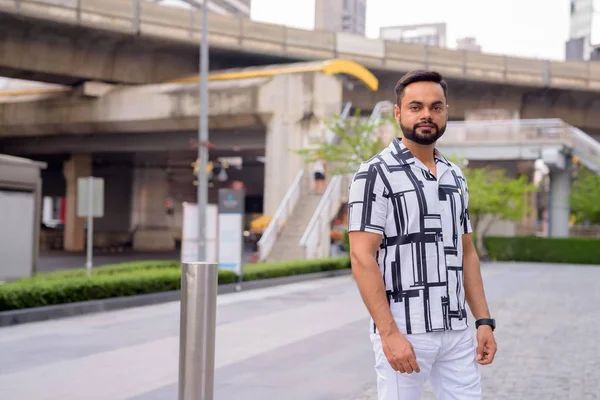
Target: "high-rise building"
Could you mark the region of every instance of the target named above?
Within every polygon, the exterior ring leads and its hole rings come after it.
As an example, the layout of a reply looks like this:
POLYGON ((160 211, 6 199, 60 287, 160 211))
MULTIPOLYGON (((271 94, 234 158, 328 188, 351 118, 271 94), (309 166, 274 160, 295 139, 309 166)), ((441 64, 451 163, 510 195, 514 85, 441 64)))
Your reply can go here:
POLYGON ((424 24, 401 26, 380 27, 380 38, 385 40, 400 41, 398 42, 421 44, 436 47, 446 47, 446 23, 433 23, 429 24, 424 24))
POLYGON ((323 30, 333 32, 346 32, 365 35, 366 23, 366 0, 315 0, 315 30, 323 30))
MULTIPOLYGON (((223 15, 228 15, 250 17, 251 13, 251 0, 208 0, 207 5, 208 11, 211 12, 223 15)), ((156 3, 167 6, 183 7, 187 8, 194 7, 201 7, 205 0, 148 0, 156 3)))
POLYGON ((481 46, 477 43, 475 38, 473 37, 464 37, 466 38, 457 39, 457 49, 460 50, 464 50, 476 52, 481 52, 481 46))
POLYGON ((566 44, 566 60, 588 60, 593 59, 596 52, 595 48, 600 44, 600 0, 571 0, 570 7, 570 35, 569 40, 566 44))

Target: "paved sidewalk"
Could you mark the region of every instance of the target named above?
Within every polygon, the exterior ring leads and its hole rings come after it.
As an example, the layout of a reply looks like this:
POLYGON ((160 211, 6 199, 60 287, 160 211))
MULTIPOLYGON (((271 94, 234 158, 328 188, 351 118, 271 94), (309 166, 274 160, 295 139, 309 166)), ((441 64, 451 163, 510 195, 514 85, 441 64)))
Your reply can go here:
MULTIPOLYGON (((372 349, 368 337, 368 315, 353 280, 346 276, 218 296, 215 386, 215 400, 371 400, 376 399, 372 349)), ((176 400, 177 393, 179 302, 0 328, 0 399, 73 400, 176 400)), ((493 314, 498 320, 497 336, 499 351, 494 365, 482 367, 484 399, 497 400, 543 399, 578 400, 600 399, 600 267, 528 264, 485 264, 483 268, 485 287, 493 314)), ((422 399, 435 399, 428 390, 422 399)))
MULTIPOLYGON (((483 398, 497 400, 541 399, 548 400, 585 400, 600 399, 600 266, 577 266, 559 265, 531 266, 516 264, 498 266, 503 275, 484 276, 486 288, 491 298, 490 308, 497 321, 496 337, 499 349, 494 364, 479 368, 482 374, 483 398), (511 285, 505 280, 513 273, 518 289, 503 294, 500 285, 511 285), (523 268, 531 268, 532 273, 527 279, 523 274, 523 268)), ((370 383, 354 400, 376 400, 376 386, 370 383)), ((423 400, 435 400, 429 386, 423 396, 423 400)))

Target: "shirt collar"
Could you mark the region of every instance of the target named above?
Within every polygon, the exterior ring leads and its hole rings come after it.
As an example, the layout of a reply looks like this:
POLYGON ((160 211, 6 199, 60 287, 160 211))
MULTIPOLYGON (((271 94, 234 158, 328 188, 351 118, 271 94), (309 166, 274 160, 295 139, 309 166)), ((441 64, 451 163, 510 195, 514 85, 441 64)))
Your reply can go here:
MULTIPOLYGON (((388 147, 393 155, 396 159, 401 165, 414 164, 419 166, 419 167, 428 171, 428 168, 410 152, 410 150, 402 143, 402 139, 396 136, 392 141, 388 147)), ((443 164, 448 167, 451 166, 450 162, 440 153, 438 149, 434 149, 434 156, 437 164, 438 162, 443 164)))

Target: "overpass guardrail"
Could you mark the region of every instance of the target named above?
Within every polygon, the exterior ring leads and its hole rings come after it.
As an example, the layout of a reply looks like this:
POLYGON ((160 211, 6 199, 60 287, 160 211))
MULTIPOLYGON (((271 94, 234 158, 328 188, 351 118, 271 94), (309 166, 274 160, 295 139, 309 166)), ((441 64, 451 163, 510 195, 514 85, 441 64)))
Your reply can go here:
POLYGON ((522 119, 518 120, 486 121, 460 121, 448 122, 448 127, 446 132, 440 140, 440 146, 446 146, 463 147, 489 145, 497 146, 518 145, 525 145, 540 148, 551 146, 560 146, 569 151, 591 170, 600 173, 600 143, 578 128, 572 126, 559 119, 522 119))
MULTIPOLYGON (((312 31, 253 21, 247 18, 209 13, 209 41, 211 47, 231 50, 309 60, 345 58, 359 63, 367 68, 403 72, 417 68, 428 68, 437 70, 446 76, 494 83, 600 91, 600 63, 531 59, 442 48, 370 38, 355 34, 312 31)), ((200 37, 201 18, 199 9, 164 6, 145 0, 0 0, 0 13, 11 13, 97 28, 106 29, 137 35, 145 35, 197 45, 200 37)))

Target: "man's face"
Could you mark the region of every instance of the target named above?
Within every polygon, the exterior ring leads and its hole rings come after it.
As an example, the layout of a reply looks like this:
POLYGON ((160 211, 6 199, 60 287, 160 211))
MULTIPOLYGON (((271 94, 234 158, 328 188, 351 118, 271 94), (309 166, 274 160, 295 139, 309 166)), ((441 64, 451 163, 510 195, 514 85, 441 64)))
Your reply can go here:
POLYGON ((405 138, 422 145, 430 145, 435 143, 444 133, 446 129, 447 119, 447 106, 442 86, 434 82, 415 82, 406 87, 399 107, 396 103, 394 107, 394 112, 396 120, 400 127, 405 138))

